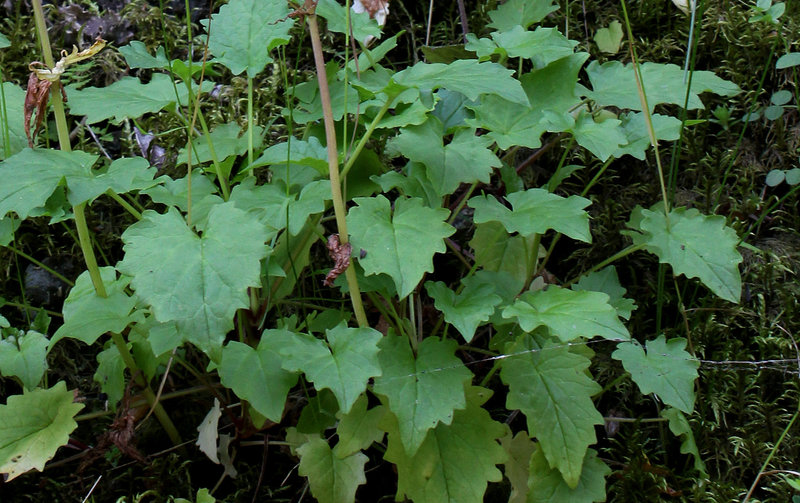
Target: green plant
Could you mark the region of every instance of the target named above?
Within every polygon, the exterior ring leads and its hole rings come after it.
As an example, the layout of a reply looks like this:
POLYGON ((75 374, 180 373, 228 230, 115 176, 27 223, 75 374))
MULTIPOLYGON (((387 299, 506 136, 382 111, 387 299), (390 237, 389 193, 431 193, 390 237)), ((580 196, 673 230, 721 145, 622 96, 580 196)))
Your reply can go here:
MULTIPOLYGON (((624 155, 644 160, 650 146, 678 138, 682 121, 665 113, 669 104, 702 109, 701 92, 733 97, 739 87, 706 71, 695 71, 687 87, 681 67, 657 63, 587 62, 589 56, 555 28, 536 27, 556 6, 550 1, 510 0, 492 12, 489 37, 469 36, 466 46, 477 58, 416 64, 395 72, 380 64, 397 43, 397 34, 353 57, 325 62, 315 15, 326 18, 328 31, 344 33, 345 45, 381 34, 375 22, 330 0, 292 10, 281 3, 232 0, 205 24, 211 56, 234 75, 247 73, 248 123, 206 124, 199 101, 215 85, 206 75, 207 59, 182 61, 134 43, 120 49, 130 67, 155 71, 148 84, 129 76, 104 88, 68 88, 70 114, 87 118, 85 124, 114 123, 164 111, 182 122, 188 137, 178 163, 187 165, 185 178, 161 177, 143 158, 118 158, 95 168, 100 156, 70 149, 59 98, 53 98, 62 150, 18 148, 4 140, 9 153, 0 166, 0 211, 3 233, 12 237, 16 221, 60 211, 74 216, 87 269, 76 281, 63 307, 63 322, 46 346, 51 350, 65 338, 93 345, 102 342, 95 378, 113 406, 126 399, 125 371, 140 385, 167 432, 172 422, 149 387, 161 381, 173 360, 200 374, 184 357, 187 346, 199 351, 208 375, 243 401, 236 423, 238 436, 287 420, 285 410, 307 404, 281 435, 300 459, 299 468, 319 501, 352 501, 373 444, 385 445, 383 458, 397 467, 397 496, 418 501, 481 501, 488 483, 502 480, 501 463, 515 494, 530 501, 602 501, 605 497, 605 476, 611 471, 592 447, 603 419, 594 402, 605 390, 589 373, 595 336, 606 342, 643 394, 655 394, 666 407, 661 414, 702 477, 706 472, 685 416, 694 410, 698 362, 686 348, 688 339, 653 332, 644 345, 632 339, 625 323, 635 308, 611 263, 644 249, 672 268, 677 295, 695 277, 721 300, 737 303, 741 294, 739 238, 723 217, 673 205, 660 172, 661 202, 632 210, 625 233, 633 243, 561 284, 544 285, 547 272, 566 258, 556 245, 562 234, 576 243, 593 243, 587 196, 597 181, 624 155), (133 220, 121 235, 125 256, 113 265, 98 267, 82 211, 104 194, 113 198, 133 220), (285 73, 287 139, 265 147, 267 124, 254 124, 253 81, 271 62, 285 73), (545 184, 526 183, 510 162, 522 148, 539 148, 545 132, 563 135, 570 144, 545 184), (318 79, 290 85, 285 60, 275 61, 300 18, 308 23, 318 79), (574 182, 580 166, 565 165, 566 153, 574 147, 603 163, 591 179, 574 182), (320 290, 319 249, 326 241, 337 271, 325 278, 331 289, 320 290), (496 417, 514 410, 522 411, 526 424, 506 425, 496 417), (458 218, 471 219, 472 238, 455 237, 458 218), (466 362, 481 354, 491 366, 476 376, 466 362), (343 292, 350 296, 350 309, 335 301, 343 292), (485 406, 495 392, 506 405, 485 406), (425 313, 429 298, 441 315, 425 313), (305 288, 314 288, 316 301, 308 303, 305 288), (446 266, 435 266, 435 255, 445 254, 446 266), (193 138, 198 123, 203 138, 193 138)), ((25 390, 1 410, 0 471, 12 477, 41 466, 66 441, 79 408, 62 381, 50 387, 44 378, 44 336, 13 329, 5 319, 0 374, 19 379, 25 390), (16 425, 8 419, 11 405, 47 410, 47 420, 16 425), (44 440, 34 452, 26 448, 31 439, 44 440)), ((11 109, 20 103, 10 92, 11 109)))

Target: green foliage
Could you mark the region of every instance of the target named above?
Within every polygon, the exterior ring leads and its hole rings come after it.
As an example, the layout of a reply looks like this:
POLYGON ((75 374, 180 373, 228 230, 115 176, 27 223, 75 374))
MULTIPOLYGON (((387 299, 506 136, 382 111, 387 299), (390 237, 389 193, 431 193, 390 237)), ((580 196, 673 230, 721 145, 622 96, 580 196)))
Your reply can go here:
POLYGON ((60 381, 49 389, 35 389, 23 394, 9 397, 6 405, 0 405, 0 462, 0 472, 9 481, 31 469, 42 470, 46 461, 52 458, 58 448, 66 443, 70 433, 78 426, 73 418, 84 406, 73 402, 74 396, 73 391, 67 390, 64 382, 60 381))
POLYGON ((537 438, 549 465, 558 470, 569 487, 575 489, 581 478, 583 462, 588 446, 595 442, 594 426, 603 423, 602 417, 592 403, 591 396, 599 392, 600 388, 584 371, 588 368, 590 361, 582 355, 571 353, 567 347, 548 343, 540 346, 529 334, 523 334, 504 348, 506 353, 513 355, 502 362, 501 378, 509 387, 507 408, 521 410, 526 416, 529 433, 537 438))
POLYGON ((263 2, 256 0, 234 0, 221 7, 218 13, 211 16, 211 20, 204 22, 204 26, 210 31, 209 50, 217 62, 227 66, 235 76, 245 71, 248 77, 252 78, 259 74, 272 59, 269 54, 272 49, 289 42, 288 33, 293 24, 293 20, 287 17, 289 13, 288 4, 281 2, 263 2))
POLYGON ((646 343, 647 352, 636 342, 621 343, 611 357, 621 361, 626 371, 630 372, 634 381, 644 394, 655 393, 663 402, 688 414, 693 411, 695 398, 694 383, 697 378, 698 361, 685 351, 686 340, 681 338, 668 340, 662 335, 655 339, 646 343))
POLYGON ((174 207, 164 214, 149 211, 144 214, 142 220, 128 228, 122 237, 125 244, 125 257, 116 268, 124 274, 132 277, 131 285, 141 299, 149 304, 156 319, 163 323, 174 322, 181 338, 193 343, 208 353, 213 359, 218 360, 226 333, 233 328, 233 316, 236 309, 247 306, 247 287, 259 285, 260 268, 259 263, 268 253, 263 228, 246 217, 246 213, 234 207, 232 203, 218 204, 209 212, 208 223, 201 237, 186 225, 188 224, 174 207))
MULTIPOLYGON (((645 62, 639 68, 650 110, 642 110, 634 65, 618 61, 599 63, 556 27, 535 26, 559 8, 552 0, 507 0, 490 14, 485 38, 469 34, 456 60, 408 65, 385 58, 398 45, 398 33, 370 50, 367 38, 381 36, 377 22, 332 0, 317 3, 327 29, 362 42, 357 66, 337 37, 325 37, 327 61, 321 85, 292 36, 303 36, 294 19, 313 22, 303 11, 280 2, 229 0, 204 23, 213 60, 169 60, 175 50, 135 40, 120 49, 129 67, 146 71, 104 87, 69 87, 69 112, 102 131, 98 143, 129 122, 166 132, 161 143, 178 123, 176 161, 164 169, 165 177, 145 157, 117 158, 96 169, 94 145, 82 144, 83 150, 30 148, 16 117, 23 112, 22 90, 6 82, 8 157, 0 164, 0 244, 14 242, 14 232, 37 217, 75 218, 88 270, 79 275, 63 305, 63 322, 48 343, 46 327, 20 331, 0 316, 0 375, 21 381, 25 392, 0 405, 0 470, 14 477, 32 468, 40 469, 75 427, 73 419, 80 407, 62 382, 49 390, 36 387, 47 381, 47 351, 54 360, 66 346, 62 339, 79 339, 91 353, 87 366, 112 409, 126 397, 127 380, 143 378, 148 386, 193 378, 213 388, 218 401, 241 402, 241 415, 218 403, 200 429, 202 451, 228 456, 219 423, 233 424, 237 449, 242 439, 274 427, 268 434, 285 440, 318 502, 354 502, 357 489, 369 480, 368 462, 394 464, 398 498, 416 503, 489 499, 489 482, 510 481, 510 502, 603 502, 609 469, 592 447, 609 401, 627 402, 619 366, 597 357, 588 344, 619 361, 643 394, 655 393, 669 408, 661 413, 697 471, 707 474, 686 415, 694 412, 698 359, 685 350, 686 339, 660 335, 643 347, 630 337, 651 333, 649 271, 607 265, 641 248, 656 255, 676 274, 698 279, 716 296, 737 303, 742 287, 738 234, 723 216, 677 207, 636 208, 623 232, 635 245, 618 252, 620 219, 607 208, 630 203, 627 194, 595 191, 622 157, 633 173, 651 153, 651 125, 655 142, 681 139, 685 116, 671 105, 702 110, 701 93, 734 97, 740 89, 709 71, 693 72, 689 91, 677 65, 645 62), (247 89, 257 88, 244 125, 240 108, 244 78, 218 85, 205 77, 247 75, 247 89), (110 235, 93 234, 82 213, 113 215, 110 235), (230 94, 194 111, 204 92, 230 94), (99 268, 91 255, 96 247, 110 253, 99 268), (109 194, 127 210, 124 216, 100 195, 109 194), (182 177, 190 156, 193 165, 214 162, 182 177), (163 381, 167 360, 181 369, 163 381), (190 121, 207 133, 187 136, 190 121), (331 163, 348 173, 339 183, 331 163)), ((616 53, 623 37, 619 22, 599 31, 595 42, 607 53, 616 53)), ((777 22, 783 11, 762 1, 755 8, 760 19, 777 22)), ((771 94, 776 120, 793 100, 784 90, 771 94)), ((796 181, 795 169, 772 171, 767 185, 796 181)), ((664 303, 671 309, 671 283, 657 294, 659 324, 664 303)), ((780 58, 777 69, 796 66, 792 53, 780 58)), ((215 501, 208 492, 197 492, 197 501, 215 501)), ((681 302, 714 302, 681 295, 681 302)), ((219 459, 230 475, 232 460, 219 459)))
POLYGON ((690 278, 697 277, 711 290, 723 299, 738 303, 741 293, 741 277, 738 270, 738 265, 742 260, 742 256, 737 250, 738 238, 734 230, 726 226, 724 217, 713 215, 703 215, 696 209, 675 208, 666 216, 659 204, 648 210, 637 206, 632 213, 628 225, 639 232, 628 232, 636 245, 644 245, 645 249, 657 255, 662 263, 669 263, 676 274, 683 274, 690 278))

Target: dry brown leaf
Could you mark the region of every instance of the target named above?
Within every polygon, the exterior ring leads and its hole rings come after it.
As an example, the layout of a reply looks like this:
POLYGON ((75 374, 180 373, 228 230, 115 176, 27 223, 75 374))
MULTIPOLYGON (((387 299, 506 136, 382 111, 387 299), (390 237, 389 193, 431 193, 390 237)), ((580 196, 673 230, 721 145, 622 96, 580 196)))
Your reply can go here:
POLYGON ((327 274, 323 284, 326 286, 333 286, 333 281, 346 270, 350 263, 351 245, 347 243, 343 245, 340 243, 338 234, 331 234, 328 239, 327 246, 330 256, 335 262, 334 268, 327 274))

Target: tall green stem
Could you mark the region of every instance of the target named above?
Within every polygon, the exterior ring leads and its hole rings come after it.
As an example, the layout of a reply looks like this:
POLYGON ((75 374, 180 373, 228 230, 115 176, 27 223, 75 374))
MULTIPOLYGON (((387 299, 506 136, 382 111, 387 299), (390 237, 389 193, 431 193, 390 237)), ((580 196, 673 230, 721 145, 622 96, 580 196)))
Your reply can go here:
MULTIPOLYGON (((155 397, 141 373, 122 335, 111 332, 112 340, 118 349, 125 364, 139 384, 143 387, 145 396, 155 408, 156 415, 167 433, 175 444, 181 443, 181 439, 174 425, 161 405, 155 402, 155 397)), ((100 297, 108 297, 92 247, 91 238, 85 216, 86 202, 73 206, 73 211, 80 245, 96 294, 100 297)), ((53 58, 43 12, 41 0, 32 0, 34 17, 45 63, 50 69, 56 64, 53 58)), ((58 137, 61 150, 67 152, 71 151, 71 147, 62 97, 60 92, 52 92, 51 94, 58 137)), ((63 85, 57 81, 53 85, 57 87, 63 85)))
MULTIPOLYGON (((326 134, 329 170, 333 203, 340 243, 345 246, 349 241, 349 236, 347 231, 346 212, 342 194, 338 158, 337 143, 330 96, 316 15, 307 16, 319 86, 321 102, 323 109, 323 117, 326 134)), ((362 301, 359 287, 355 271, 351 264, 345 271, 351 300, 359 327, 367 327, 368 323, 362 301)))

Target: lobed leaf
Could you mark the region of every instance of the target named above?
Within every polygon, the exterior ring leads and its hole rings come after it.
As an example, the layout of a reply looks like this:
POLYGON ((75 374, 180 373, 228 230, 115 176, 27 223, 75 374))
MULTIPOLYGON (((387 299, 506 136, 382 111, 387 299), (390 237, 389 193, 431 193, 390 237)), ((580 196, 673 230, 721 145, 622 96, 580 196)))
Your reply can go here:
POLYGON ((229 342, 222 350, 222 355, 219 371, 222 384, 231 389, 241 398, 248 401, 258 413, 275 422, 280 422, 289 390, 297 383, 298 375, 283 368, 281 350, 293 336, 289 331, 277 329, 263 331, 257 348, 253 348, 245 344, 234 341, 229 342))
POLYGON ((354 201, 358 206, 350 208, 348 215, 348 226, 352 239, 353 250, 364 249, 367 255, 358 261, 367 275, 385 273, 392 277, 401 299, 407 297, 418 284, 425 272, 433 271, 432 255, 446 251, 443 239, 454 233, 455 229, 444 221, 448 216, 448 211, 442 208, 432 208, 424 206, 422 200, 417 198, 400 198, 395 201, 393 212, 389 200, 382 195, 371 198, 355 198, 354 201))
POLYGON ((528 28, 531 24, 536 23, 542 20, 549 14, 559 8, 558 5, 553 5, 553 0, 507 0, 494 11, 488 12, 492 21, 488 26, 496 29, 500 31, 506 31, 514 28, 515 26, 520 25, 524 28, 528 28))
POLYGON ((694 385, 698 375, 699 361, 684 349, 686 345, 686 339, 674 338, 668 341, 663 334, 654 339, 646 342, 647 352, 635 341, 619 344, 611 357, 621 361, 625 370, 629 372, 643 394, 655 393, 663 402, 686 413, 692 413, 695 399, 694 385))
POLYGON ((447 288, 444 282, 429 282, 424 283, 428 293, 434 300, 435 307, 442 312, 446 321, 454 326, 461 334, 467 343, 471 341, 478 326, 487 321, 494 312, 496 306, 502 302, 502 298, 494 293, 494 289, 490 285, 483 283, 465 282, 465 288, 458 294, 447 288))
POLYGON ((397 433, 403 452, 413 457, 424 441, 430 430, 440 424, 450 424, 453 419, 454 410, 466 407, 464 384, 470 381, 472 374, 454 354, 456 347, 455 341, 432 338, 423 339, 418 348, 416 358, 406 338, 398 336, 386 336, 381 339, 379 357, 382 375, 375 379, 374 392, 386 396, 389 408, 398 421, 397 433))
POLYGON ((594 336, 601 336, 610 340, 630 339, 628 331, 619 319, 616 310, 609 303, 609 296, 605 293, 590 291, 575 291, 551 285, 546 289, 523 293, 513 304, 503 310, 503 318, 516 318, 523 330, 530 332, 540 326, 548 327, 551 334, 566 342, 582 337, 590 338, 594 336))
POLYGON ((628 226, 640 232, 628 232, 636 245, 644 245, 646 250, 658 256, 660 262, 670 264, 677 275, 683 274, 690 278, 697 278, 713 292, 724 299, 738 304, 741 293, 741 277, 737 266, 743 259, 737 248, 739 241, 735 231, 726 225, 725 217, 714 215, 708 216, 700 213, 698 209, 675 208, 669 212, 668 218, 660 208, 659 204, 649 210, 638 207, 633 210, 628 226))
POLYGON ((576 488, 580 482, 584 459, 589 445, 596 442, 594 426, 603 424, 603 419, 590 398, 602 389, 586 372, 591 360, 583 356, 570 352, 568 347, 549 344, 540 347, 529 334, 522 334, 516 341, 506 345, 504 353, 514 356, 501 360, 501 378, 510 387, 506 405, 509 410, 519 409, 526 415, 529 433, 537 438, 549 466, 558 470, 570 488, 576 488))
POLYGON ((254 0, 232 0, 220 8, 218 13, 212 15, 210 20, 201 20, 201 24, 210 31, 209 50, 215 57, 214 61, 225 65, 236 76, 246 71, 248 77, 252 78, 259 74, 272 59, 268 53, 273 49, 289 42, 290 38, 288 34, 295 20, 288 18, 289 11, 287 3, 281 2, 254 0))
POLYGON ((440 424, 428 434, 421 446, 412 453, 406 450, 397 427, 403 420, 387 421, 388 445, 384 458, 397 465, 398 480, 397 501, 407 497, 417 503, 438 503, 446 501, 456 501, 466 503, 483 503, 487 482, 501 481, 502 475, 495 465, 505 462, 506 454, 496 440, 504 434, 504 425, 493 420, 487 411, 479 406, 491 396, 491 392, 483 388, 471 387, 467 392, 466 408, 455 412, 451 424, 440 424))
POLYGON ((493 197, 485 195, 473 197, 469 201, 469 206, 475 209, 474 222, 479 223, 494 221, 500 222, 509 233, 518 232, 524 236, 543 233, 551 229, 578 240, 591 243, 588 214, 583 209, 592 203, 583 197, 573 195, 566 198, 553 194, 544 189, 533 188, 525 191, 510 193, 506 198, 514 209, 509 209, 493 197))
POLYGON ((355 453, 343 458, 338 457, 329 446, 326 440, 319 438, 312 438, 296 449, 300 457, 298 472, 301 476, 308 477, 312 495, 321 503, 343 503, 355 501, 355 494, 358 486, 367 483, 363 468, 368 460, 367 456, 360 452, 355 453))
POLYGON ((132 277, 131 285, 141 299, 150 304, 152 312, 159 322, 178 322, 182 337, 201 348, 214 360, 218 360, 225 335, 233 326, 233 316, 237 309, 250 306, 246 288, 260 285, 260 260, 268 254, 264 228, 231 203, 215 205, 209 212, 208 223, 201 237, 194 233, 177 210, 171 207, 164 215, 149 210, 144 213, 142 220, 129 227, 123 234, 125 257, 116 267, 119 271, 132 277))
POLYGON ((0 405, 0 474, 7 475, 6 482, 32 469, 43 470, 45 463, 54 456, 57 449, 68 442, 70 433, 78 427, 73 418, 85 405, 73 402, 75 394, 66 388, 65 382, 61 381, 48 389, 38 389, 19 395, 13 395, 8 398, 6 405, 0 405))
POLYGON ((330 389, 336 397, 341 411, 347 414, 358 398, 365 390, 369 379, 382 374, 378 358, 378 342, 381 337, 380 332, 370 328, 349 328, 343 323, 334 328, 326 331, 327 343, 308 334, 300 333, 292 333, 280 350, 283 361, 283 368, 293 371, 302 371, 318 390, 325 388, 330 389))

